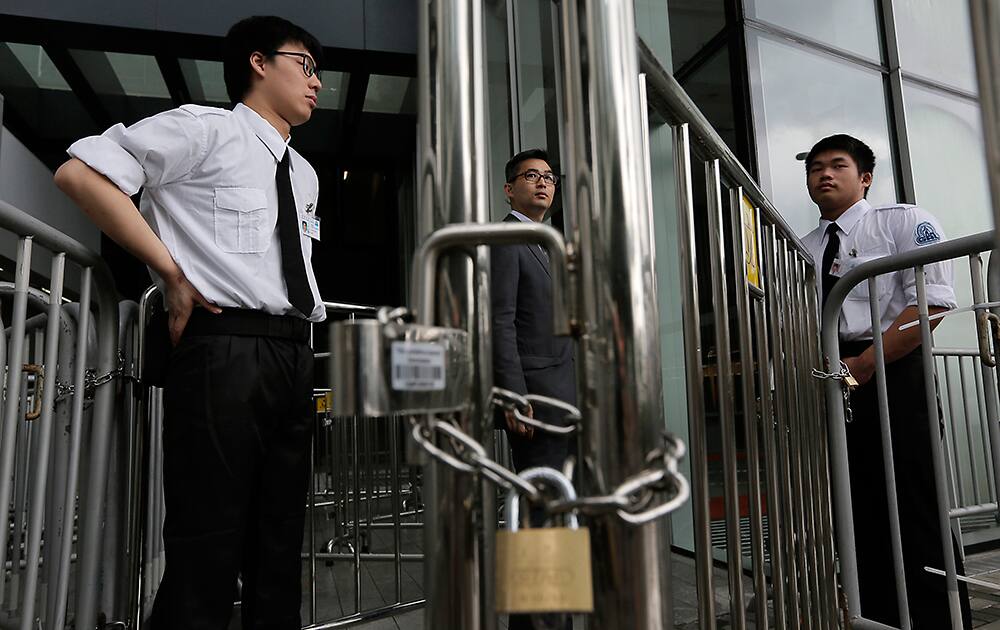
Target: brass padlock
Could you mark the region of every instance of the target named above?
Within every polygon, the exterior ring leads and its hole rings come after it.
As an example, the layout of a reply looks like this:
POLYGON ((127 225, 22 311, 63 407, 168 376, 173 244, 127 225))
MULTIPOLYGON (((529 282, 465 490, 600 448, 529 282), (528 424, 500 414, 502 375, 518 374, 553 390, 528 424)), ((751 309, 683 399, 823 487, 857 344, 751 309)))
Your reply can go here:
MULTIPOLYGON (((505 503, 508 529, 497 532, 496 559, 496 604, 498 612, 511 613, 588 613, 593 611, 593 595, 589 530, 579 527, 575 512, 567 513, 567 527, 519 528, 520 496, 516 488, 508 492, 505 503)), ((576 493, 567 477, 555 469, 540 467, 523 470, 519 476, 529 480, 538 479, 556 488, 563 497, 571 500, 576 498, 576 493)))

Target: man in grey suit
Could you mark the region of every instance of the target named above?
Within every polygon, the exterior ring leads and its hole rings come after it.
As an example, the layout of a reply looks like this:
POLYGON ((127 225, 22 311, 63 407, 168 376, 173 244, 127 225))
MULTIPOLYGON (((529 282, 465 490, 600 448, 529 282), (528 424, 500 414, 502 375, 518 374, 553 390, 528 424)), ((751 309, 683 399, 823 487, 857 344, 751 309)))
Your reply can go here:
MULTIPOLYGON (((558 337, 553 334, 551 280, 547 252, 537 243, 493 247, 491 254, 491 279, 494 374, 495 385, 518 393, 549 396, 576 405, 576 390, 573 341, 567 337, 558 337)), ((503 221, 541 222, 552 204, 558 182, 544 150, 532 149, 517 154, 506 163, 504 189, 512 211, 503 221)), ((569 452, 570 438, 542 432, 520 422, 508 411, 499 424, 506 428, 511 445, 514 466, 518 471, 535 466, 547 466, 560 469, 569 452)), ((550 423, 563 424, 563 415, 558 410, 539 406, 530 416, 550 423)))

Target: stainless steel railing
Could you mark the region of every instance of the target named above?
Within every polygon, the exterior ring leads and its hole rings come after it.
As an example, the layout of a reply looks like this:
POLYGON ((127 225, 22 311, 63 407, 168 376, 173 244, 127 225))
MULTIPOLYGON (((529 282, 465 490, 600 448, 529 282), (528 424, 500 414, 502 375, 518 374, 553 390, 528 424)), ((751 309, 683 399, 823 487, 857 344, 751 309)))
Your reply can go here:
MULTIPOLYGON (((932 450, 929 454, 935 477, 944 568, 952 627, 959 630, 962 626, 955 561, 951 539, 950 519, 963 514, 949 512, 947 470, 939 426, 940 421, 934 370, 934 342, 930 324, 924 276, 924 265, 962 257, 968 258, 974 305, 984 305, 987 288, 983 282, 981 253, 991 251, 995 245, 993 232, 985 232, 865 263, 848 272, 833 286, 823 313, 822 328, 823 350, 830 365, 840 365, 839 332, 839 317, 841 306, 851 288, 865 281, 873 288, 878 275, 912 268, 916 279, 917 302, 923 359, 932 450)), ((826 383, 827 409, 831 448, 831 462, 838 533, 838 545, 841 576, 851 628, 884 627, 864 618, 860 605, 844 412, 844 402, 839 381, 830 378, 826 383)), ((907 594, 902 565, 903 553, 900 541, 898 511, 895 496, 895 480, 889 434, 889 413, 885 381, 885 366, 882 348, 882 330, 873 325, 876 366, 875 380, 878 389, 892 545, 897 586, 897 601, 900 611, 907 610, 907 594)), ((1000 428, 997 424, 997 384, 990 364, 995 364, 988 343, 979 347, 984 403, 986 407, 990 463, 995 488, 1000 460, 1000 428)), ((977 306, 976 327, 980 339, 989 329, 988 308, 977 306)), ((878 292, 870 289, 869 298, 874 322, 878 312, 878 292)), ((1000 274, 990 267, 990 289, 996 288, 994 278, 1000 274)), ((909 627, 908 615, 901 614, 904 629, 909 627)))
POLYGON ((650 110, 672 127, 681 289, 689 425, 698 619, 699 629, 716 628, 711 506, 718 490, 710 457, 720 453, 729 621, 734 628, 748 628, 746 589, 753 592, 752 623, 757 628, 792 628, 836 628, 838 609, 826 436, 821 419, 821 391, 807 374, 820 364, 813 259, 774 207, 669 72, 640 39, 637 44, 650 110), (740 535, 740 515, 745 500, 750 547, 746 550, 740 535), (751 577, 751 585, 744 586, 745 566, 751 577))
POLYGON ((10 561, 10 579, 0 571, 0 589, 5 599, 4 609, 9 621, 24 630, 34 628, 41 617, 52 627, 62 627, 68 614, 71 580, 76 579, 75 623, 79 627, 95 626, 100 594, 105 585, 98 573, 102 555, 102 533, 115 387, 105 385, 96 387, 90 421, 84 421, 84 393, 87 387, 88 343, 92 292, 96 293, 97 321, 96 375, 105 383, 118 374, 118 304, 110 274, 102 258, 72 239, 5 202, 0 202, 0 227, 19 236, 9 336, 6 348, 7 371, 0 443, 0 568, 10 561), (44 332, 33 333, 42 377, 26 385, 20 372, 28 351, 26 320, 33 252, 39 246, 52 254, 50 277, 46 298, 44 332), (81 303, 73 353, 72 400, 59 395, 57 366, 61 351, 60 327, 68 322, 62 302, 67 261, 82 268, 80 284, 81 303), (69 424, 76 432, 68 443, 53 437, 58 405, 71 407, 69 424), (22 420, 26 390, 39 400, 37 426, 29 426, 22 420), (78 561, 72 574, 73 522, 79 518, 78 561), (49 454, 54 442, 64 460, 50 472, 49 454), (46 583, 40 583, 43 532, 47 543, 44 550, 46 583), (88 451, 83 457, 81 435, 88 436, 88 451), (43 612, 38 603, 43 593, 47 607, 43 612), (82 472, 87 484, 85 489, 78 488, 82 472), (55 488, 62 496, 48 495, 55 488))

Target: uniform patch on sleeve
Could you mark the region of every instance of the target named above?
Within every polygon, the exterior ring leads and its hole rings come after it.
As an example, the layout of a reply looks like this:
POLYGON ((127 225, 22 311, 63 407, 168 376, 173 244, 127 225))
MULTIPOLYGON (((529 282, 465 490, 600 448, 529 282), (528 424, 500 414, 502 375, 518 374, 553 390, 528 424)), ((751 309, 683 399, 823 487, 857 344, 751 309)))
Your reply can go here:
POLYGON ((914 243, 919 246, 931 244, 940 241, 941 237, 930 222, 924 221, 917 225, 914 231, 914 243))

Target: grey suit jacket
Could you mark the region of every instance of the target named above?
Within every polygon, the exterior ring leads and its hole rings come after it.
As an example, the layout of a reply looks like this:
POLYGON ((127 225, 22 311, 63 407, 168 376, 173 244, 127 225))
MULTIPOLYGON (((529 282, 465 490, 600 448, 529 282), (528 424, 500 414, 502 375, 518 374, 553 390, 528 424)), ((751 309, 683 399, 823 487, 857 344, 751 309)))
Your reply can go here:
MULTIPOLYGON (((553 334, 551 279, 546 255, 538 245, 519 244, 507 246, 494 246, 491 250, 491 286, 494 374, 495 385, 522 394, 537 394, 551 396, 576 405, 576 390, 573 341, 567 337, 558 337, 553 334)), ((536 409, 536 418, 553 420, 561 414, 546 407, 536 409)), ((503 221, 519 221, 511 213, 503 221)))

